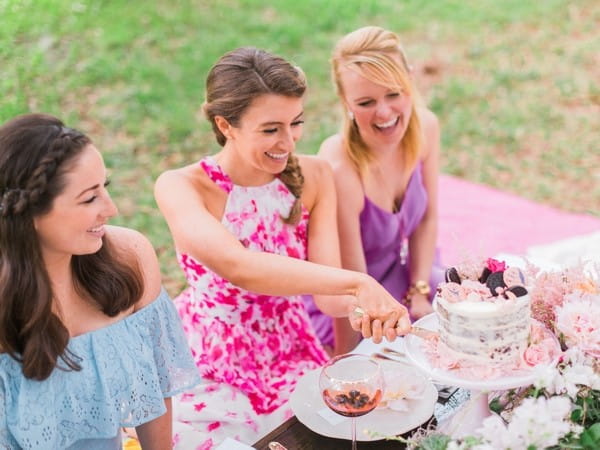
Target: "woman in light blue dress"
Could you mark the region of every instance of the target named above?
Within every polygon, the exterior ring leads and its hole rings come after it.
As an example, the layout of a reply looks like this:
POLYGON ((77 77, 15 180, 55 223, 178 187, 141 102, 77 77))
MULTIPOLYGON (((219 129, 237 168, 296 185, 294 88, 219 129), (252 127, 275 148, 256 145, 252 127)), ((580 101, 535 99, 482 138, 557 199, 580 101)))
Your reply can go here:
POLYGON ((117 211, 106 189, 108 183, 102 156, 87 137, 50 115, 30 114, 14 118, 0 127, 0 449, 121 449, 121 427, 135 427, 144 450, 171 448, 171 396, 195 386, 198 376, 176 312, 166 292, 161 288, 158 262, 150 242, 135 231, 105 224, 117 211))

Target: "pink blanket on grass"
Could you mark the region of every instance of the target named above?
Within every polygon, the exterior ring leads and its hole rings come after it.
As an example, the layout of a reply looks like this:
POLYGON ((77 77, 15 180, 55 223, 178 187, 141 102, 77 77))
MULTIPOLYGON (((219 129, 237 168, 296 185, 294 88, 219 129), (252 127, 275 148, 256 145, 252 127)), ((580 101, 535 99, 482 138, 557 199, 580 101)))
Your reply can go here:
POLYGON ((549 243, 579 235, 600 231, 600 218, 589 215, 571 213, 534 202, 510 193, 503 192, 485 185, 473 183, 448 175, 441 175, 439 190, 439 221, 438 242, 441 252, 442 262, 447 265, 454 265, 472 255, 491 256, 501 252, 524 256, 528 247, 549 243))

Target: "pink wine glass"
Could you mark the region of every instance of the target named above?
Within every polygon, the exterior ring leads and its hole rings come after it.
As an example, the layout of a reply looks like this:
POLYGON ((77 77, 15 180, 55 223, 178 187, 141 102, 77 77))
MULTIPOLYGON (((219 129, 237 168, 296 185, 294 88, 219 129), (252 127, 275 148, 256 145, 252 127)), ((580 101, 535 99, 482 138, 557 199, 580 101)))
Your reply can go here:
POLYGON ((321 370, 319 381, 319 385, 325 404, 336 413, 351 418, 352 450, 356 450, 356 417, 367 414, 377 407, 383 394, 384 384, 382 370, 378 363, 366 355, 352 354, 344 354, 331 359, 321 370))

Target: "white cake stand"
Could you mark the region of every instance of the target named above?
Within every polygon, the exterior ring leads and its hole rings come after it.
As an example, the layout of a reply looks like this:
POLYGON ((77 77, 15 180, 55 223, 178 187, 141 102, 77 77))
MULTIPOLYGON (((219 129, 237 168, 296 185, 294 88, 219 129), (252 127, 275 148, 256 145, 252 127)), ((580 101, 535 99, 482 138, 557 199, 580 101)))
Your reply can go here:
MULTIPOLYGON (((455 438, 460 438, 468 435, 472 435, 475 430, 480 427, 483 419, 491 414, 488 403, 488 392, 511 389, 529 385, 535 381, 535 375, 533 368, 516 373, 509 376, 502 376, 488 380, 476 380, 463 378, 456 372, 433 367, 423 349, 424 340, 411 334, 405 337, 406 352, 415 365, 428 374, 434 382, 464 388, 470 390, 470 398, 448 421, 441 424, 437 429, 455 438)), ((437 314, 433 313, 416 321, 414 325, 434 331, 438 329, 437 314)))

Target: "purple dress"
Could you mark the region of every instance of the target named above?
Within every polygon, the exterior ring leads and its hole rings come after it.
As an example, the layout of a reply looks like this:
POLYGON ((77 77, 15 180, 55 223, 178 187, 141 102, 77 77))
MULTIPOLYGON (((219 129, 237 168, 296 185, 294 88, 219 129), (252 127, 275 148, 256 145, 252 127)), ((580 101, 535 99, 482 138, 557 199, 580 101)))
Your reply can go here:
MULTIPOLYGON (((359 217, 361 233, 361 239, 367 267, 367 273, 378 281, 400 302, 409 288, 410 274, 408 250, 408 239, 421 221, 425 213, 428 199, 427 192, 423 184, 421 163, 412 173, 408 183, 404 197, 398 212, 394 213, 381 209, 365 196, 363 209, 359 217)), ((304 296, 304 302, 316 332, 322 343, 327 345, 333 346, 333 338, 332 319, 317 308, 311 296, 304 296)), ((432 298, 438 283, 443 282, 445 269, 440 263, 439 254, 437 249, 429 282, 432 289, 430 299, 432 298)))

